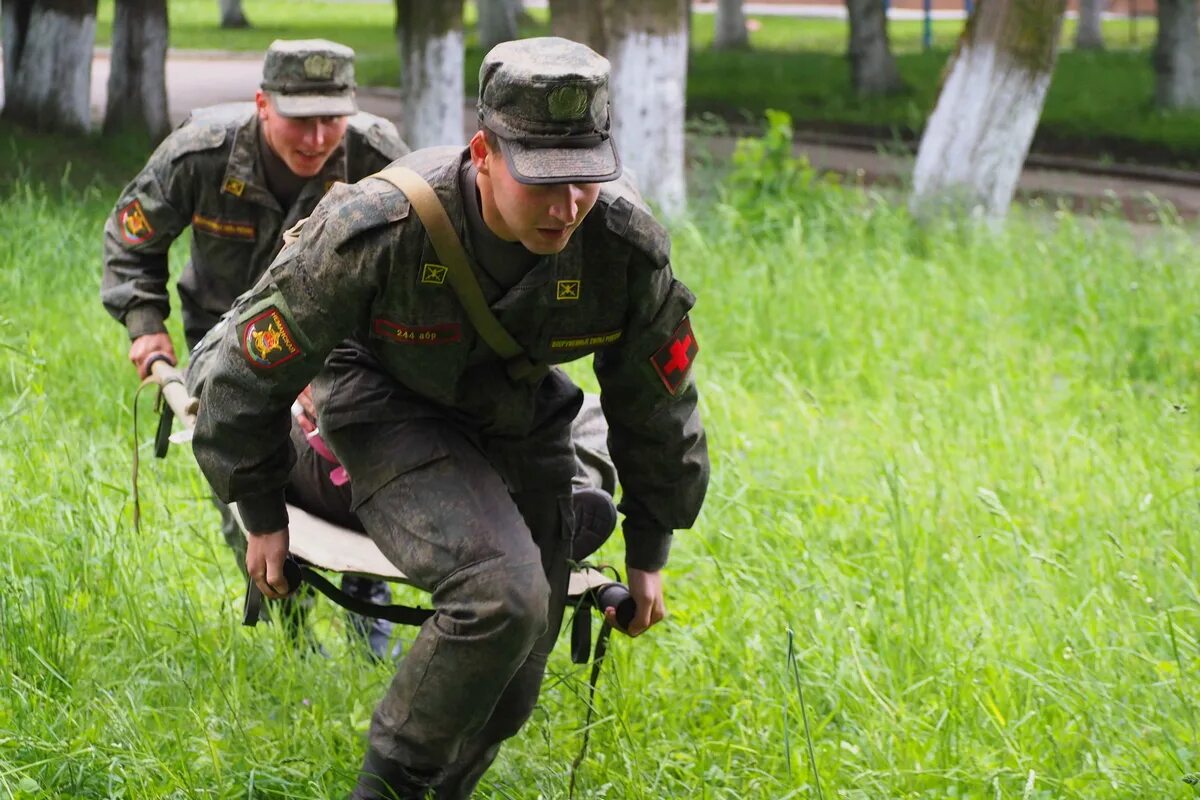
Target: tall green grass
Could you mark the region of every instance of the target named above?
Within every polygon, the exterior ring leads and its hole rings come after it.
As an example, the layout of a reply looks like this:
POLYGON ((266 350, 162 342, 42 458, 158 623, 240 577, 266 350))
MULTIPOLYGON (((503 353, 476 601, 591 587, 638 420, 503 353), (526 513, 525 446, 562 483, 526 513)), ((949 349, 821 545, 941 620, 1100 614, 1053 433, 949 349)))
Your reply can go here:
MULTIPOLYGON (((580 798, 817 798, 787 645, 790 630, 824 798, 1128 799, 1192 796, 1182 778, 1197 767, 1197 465, 1195 301, 1200 292, 1191 238, 1171 225, 1136 240, 1120 221, 1019 210, 1004 229, 919 228, 880 198, 826 184, 771 143, 745 146, 718 196, 675 229, 674 268, 701 298, 693 317, 702 349, 697 371, 713 461, 713 485, 697 528, 679 533, 667 577, 669 621, 636 642, 618 638, 602 678, 580 798)), ((371 709, 391 677, 342 645, 340 616, 322 603, 316 627, 332 659, 298 657, 276 629, 238 626, 241 585, 198 472, 180 448, 163 463, 149 460, 148 400, 140 429, 142 532, 132 526, 129 480, 134 379, 123 334, 98 306, 100 226, 119 187, 38 181, 26 176, 2 184, 0 203, 0 547, 0 798, 323 798, 343 796, 351 787, 371 709)), ((582 732, 586 675, 557 650, 539 712, 486 778, 482 798, 562 798, 582 732)))

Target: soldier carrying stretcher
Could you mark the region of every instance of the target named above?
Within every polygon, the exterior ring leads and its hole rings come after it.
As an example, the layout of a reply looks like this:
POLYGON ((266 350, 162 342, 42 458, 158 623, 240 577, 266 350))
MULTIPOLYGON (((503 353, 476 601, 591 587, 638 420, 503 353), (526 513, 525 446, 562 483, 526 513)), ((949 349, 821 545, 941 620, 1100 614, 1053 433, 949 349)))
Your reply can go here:
POLYGON ((688 315, 695 298, 671 273, 668 237, 622 172, 611 137, 607 61, 582 45, 548 37, 500 44, 485 57, 480 74, 480 129, 467 148, 434 148, 410 154, 377 176, 331 190, 258 282, 199 346, 195 357, 205 362, 193 452, 219 497, 237 503, 250 533, 246 567, 265 595, 279 597, 290 589, 282 573, 289 537, 284 492, 294 460, 289 409, 295 395, 312 380, 323 438, 349 474, 352 509, 378 547, 414 584, 432 593, 434 615, 425 622, 372 719, 368 749, 353 798, 467 798, 508 738, 529 719, 562 617, 574 520, 571 486, 577 467, 570 434, 583 394, 554 364, 592 356, 609 430, 609 447, 620 478, 628 579, 638 610, 628 630, 636 636, 665 615, 662 575, 674 529, 690 527, 701 505, 710 469, 691 370, 699 348, 688 315))

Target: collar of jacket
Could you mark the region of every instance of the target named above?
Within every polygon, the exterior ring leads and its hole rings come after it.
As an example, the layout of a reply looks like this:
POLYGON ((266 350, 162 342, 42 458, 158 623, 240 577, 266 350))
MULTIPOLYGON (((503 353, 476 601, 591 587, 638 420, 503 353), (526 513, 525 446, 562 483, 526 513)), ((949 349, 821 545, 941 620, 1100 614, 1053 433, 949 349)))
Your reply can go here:
MULTIPOLYGON (((265 176, 258 149, 258 140, 260 123, 256 110, 237 128, 221 186, 224 193, 234 193, 231 187, 240 187, 240 194, 234 194, 243 200, 277 210, 286 212, 267 188, 265 176)), ((346 181, 348 172, 346 144, 344 137, 318 174, 308 181, 320 183, 322 193, 335 181, 346 181)))

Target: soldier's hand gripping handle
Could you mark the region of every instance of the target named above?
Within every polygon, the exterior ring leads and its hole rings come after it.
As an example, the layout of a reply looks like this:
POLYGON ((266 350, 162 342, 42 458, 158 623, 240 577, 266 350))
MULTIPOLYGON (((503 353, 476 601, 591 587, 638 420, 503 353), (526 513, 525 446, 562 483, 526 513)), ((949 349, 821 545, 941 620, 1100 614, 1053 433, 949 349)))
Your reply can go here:
POLYGON ((618 609, 613 607, 604 608, 604 614, 609 624, 622 630, 630 636, 637 636, 663 619, 665 615, 665 605, 661 572, 640 570, 630 567, 628 573, 629 590, 635 605, 635 609, 632 618, 626 626, 619 625, 618 609))
POLYGON ((148 377, 152 365, 157 358, 166 358, 171 365, 175 365, 177 360, 170 337, 166 332, 160 332, 139 336, 132 341, 129 353, 129 359, 135 366, 141 379, 148 377))
MULTIPOLYGON (((263 601, 263 596, 253 578, 248 579, 244 603, 242 625, 251 627, 255 626, 259 620, 263 601)), ((296 591, 304 580, 300 565, 290 556, 285 559, 284 566, 284 572, 290 593, 296 591)))
POLYGON ((246 564, 248 575, 265 597, 275 599, 286 596, 292 589, 286 577, 284 563, 288 553, 289 543, 289 532, 286 527, 279 530, 267 533, 250 533, 247 542, 246 564))

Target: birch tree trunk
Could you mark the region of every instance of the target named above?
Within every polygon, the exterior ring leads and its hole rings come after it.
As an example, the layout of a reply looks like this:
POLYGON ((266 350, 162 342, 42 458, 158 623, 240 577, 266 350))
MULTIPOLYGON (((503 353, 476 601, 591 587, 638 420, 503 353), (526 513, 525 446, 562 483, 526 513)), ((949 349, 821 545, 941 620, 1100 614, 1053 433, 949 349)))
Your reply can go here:
POLYGON ((5 104, 3 116, 7 119, 38 130, 83 134, 90 129, 90 81, 96 22, 96 0, 3 0, 5 83, 5 104))
POLYGON ((525 7, 525 0, 505 0, 517 22, 518 26, 529 23, 532 19, 525 7))
POLYGON ((941 93, 923 134, 914 169, 910 207, 918 217, 940 208, 992 219, 1002 218, 1008 210, 1042 110, 1056 58, 1066 0, 983 0, 968 21, 957 50, 952 57, 941 93))
POLYGON ((230 29, 249 28, 250 24, 244 13, 242 5, 242 0, 219 0, 221 16, 221 20, 220 27, 230 29))
POLYGON ((413 149, 438 145, 462 144, 464 131, 464 63, 463 0, 397 0, 397 34, 401 66, 400 94, 402 115, 401 135, 413 149))
POLYGON ((605 29, 609 39, 609 57, 612 63, 611 86, 615 141, 625 168, 631 172, 639 189, 668 216, 680 214, 686 209, 686 191, 684 171, 684 120, 688 37, 686 0, 610 0, 606 7, 605 29))
POLYGON ((499 43, 517 38, 517 18, 518 10, 511 0, 477 0, 476 5, 478 17, 478 31, 480 44, 486 52, 499 43))
POLYGON ((1153 62, 1156 74, 1156 104, 1163 109, 1200 109, 1200 39, 1198 39, 1196 6, 1194 0, 1158 0, 1158 33, 1153 55, 1153 62))
POLYGON ((743 0, 718 0, 715 16, 715 26, 713 48, 718 50, 745 49, 749 48, 749 40, 743 8, 743 0))
POLYGON ((859 96, 881 96, 896 92, 904 87, 889 44, 887 15, 884 0, 845 0, 849 22, 849 36, 848 53, 850 61, 853 87, 859 96))
POLYGON ((600 54, 607 53, 608 45, 605 27, 604 3, 600 0, 549 0, 550 17, 552 34, 585 44, 600 54))
POLYGON ((1076 33, 1075 48, 1079 50, 1104 50, 1104 45, 1102 29, 1102 15, 1105 4, 1104 0, 1080 0, 1079 5, 1078 27, 1076 33))
POLYGON ((0 46, 3 50, 4 85, 11 87, 16 80, 17 65, 24 34, 28 28, 28 20, 33 5, 32 0, 0 0, 0 46))
POLYGON ((107 88, 107 105, 104 126, 105 135, 134 129, 144 132, 156 143, 169 133, 168 107, 165 80, 165 63, 168 40, 167 0, 116 0, 113 25, 110 71, 107 88))

